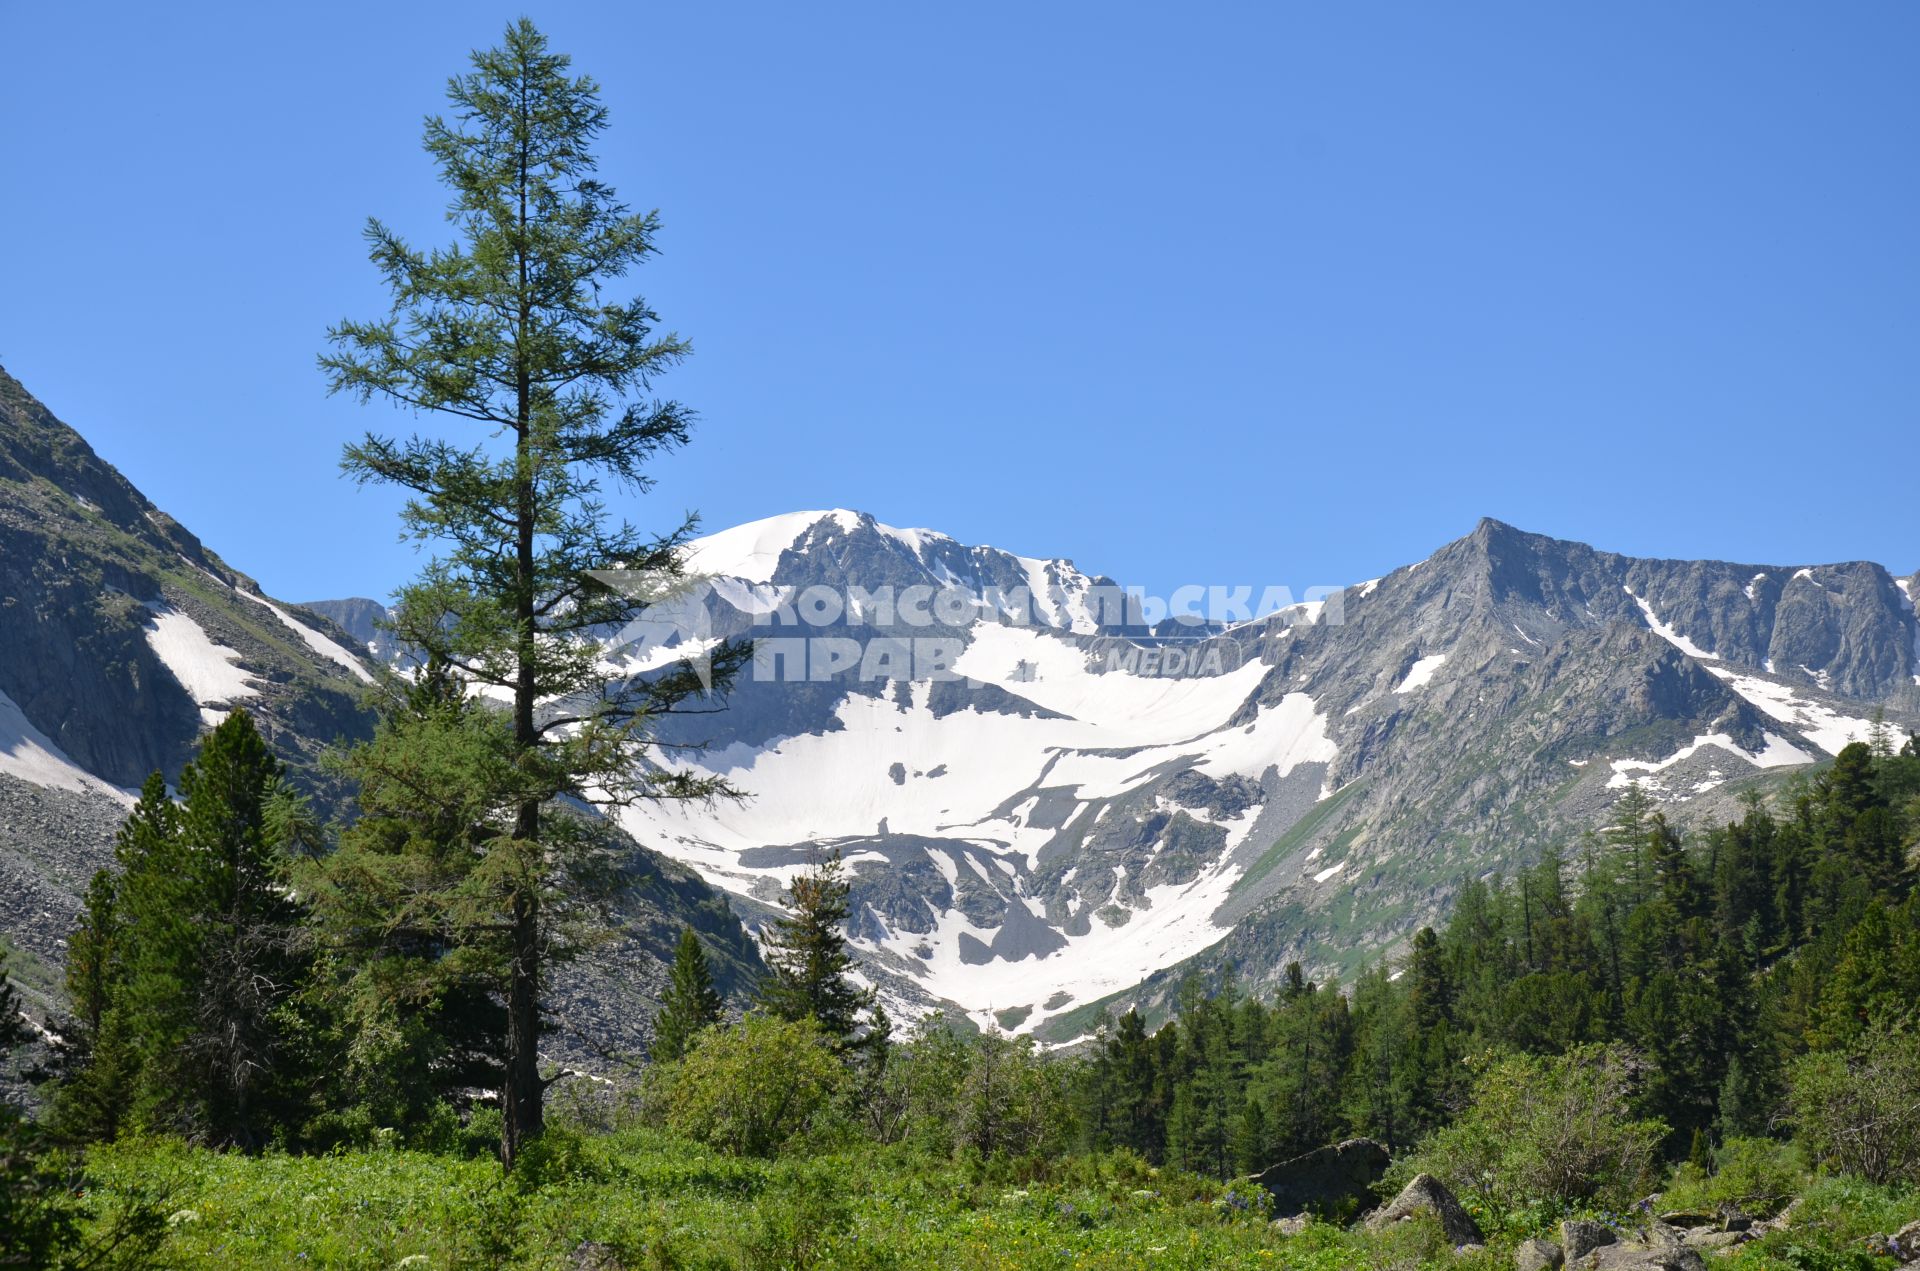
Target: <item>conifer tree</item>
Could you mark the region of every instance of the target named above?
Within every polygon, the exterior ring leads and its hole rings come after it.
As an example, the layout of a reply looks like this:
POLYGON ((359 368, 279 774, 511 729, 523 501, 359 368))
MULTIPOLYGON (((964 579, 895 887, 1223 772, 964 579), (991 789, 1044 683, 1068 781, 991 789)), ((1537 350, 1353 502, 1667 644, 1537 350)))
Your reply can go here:
POLYGON ((1153 1044, 1147 1033, 1144 1021, 1137 1010, 1130 1008, 1119 1020, 1108 1044, 1114 1087, 1111 1100, 1112 1136, 1114 1145, 1128 1148, 1151 1159, 1159 1159, 1161 1143, 1161 1110, 1156 1106, 1153 1044))
POLYGON ((860 1012, 872 1005, 874 994, 855 985, 848 976, 855 964, 842 929, 848 916, 850 884, 843 878, 841 858, 835 851, 796 876, 788 888, 788 914, 777 920, 766 938, 770 975, 761 992, 762 1004, 772 1013, 791 1022, 810 1017, 844 1050, 857 1041, 860 1012))
MULTIPOLYGON (((652 536, 608 515, 602 481, 644 492, 649 461, 686 443, 694 416, 677 402, 652 397, 653 382, 689 352, 643 300, 610 300, 610 288, 653 254, 658 217, 631 211, 597 175, 593 144, 608 122, 597 89, 524 18, 447 87, 452 116, 429 119, 423 140, 447 187, 458 242, 423 252, 376 220, 365 231, 373 261, 394 298, 387 318, 343 322, 328 332, 334 350, 320 359, 333 390, 440 416, 468 438, 370 436, 347 449, 343 465, 357 480, 397 485, 411 494, 402 516, 408 533, 442 550, 397 604, 396 636, 505 700, 496 762, 483 765, 498 787, 472 873, 492 885, 496 923, 506 941, 502 1156, 510 1167, 521 1143, 541 1131, 546 1087, 538 1052, 547 953, 562 940, 568 905, 594 871, 580 868, 602 840, 559 802, 711 797, 726 787, 673 766, 656 742, 657 719, 706 686, 692 665, 609 684, 597 637, 623 628, 657 596, 604 585, 594 572, 618 569, 663 580, 676 576, 693 521, 652 536)), ((744 646, 730 646, 717 656, 711 675, 720 682, 745 659, 744 646)))
POLYGON ((683 927, 678 944, 668 987, 654 1022, 654 1034, 650 1057, 655 1062, 671 1062, 682 1058, 700 1031, 720 1022, 724 999, 714 988, 709 964, 702 946, 692 927, 683 927))
POLYGON ((115 843, 120 876, 94 879, 67 975, 85 1054, 62 1091, 62 1114, 70 1128, 108 1137, 128 1118, 214 1144, 258 1143, 274 1114, 265 1106, 286 1058, 280 1009, 302 976, 298 929, 302 916, 286 890, 286 859, 270 811, 281 788, 281 770, 245 710, 236 710, 207 736, 180 776, 177 805, 157 772, 150 778, 115 843))
POLYGON ((303 864, 298 877, 311 906, 318 953, 311 1007, 354 1090, 354 1099, 381 1124, 406 1128, 464 1090, 500 1086, 506 1030, 501 991, 512 956, 507 927, 501 920, 497 881, 487 871, 490 844, 506 814, 500 789, 511 761, 507 733, 496 711, 466 694, 443 662, 430 660, 410 683, 392 684, 373 738, 346 756, 342 771, 356 783, 359 818, 342 832, 332 854, 303 864))

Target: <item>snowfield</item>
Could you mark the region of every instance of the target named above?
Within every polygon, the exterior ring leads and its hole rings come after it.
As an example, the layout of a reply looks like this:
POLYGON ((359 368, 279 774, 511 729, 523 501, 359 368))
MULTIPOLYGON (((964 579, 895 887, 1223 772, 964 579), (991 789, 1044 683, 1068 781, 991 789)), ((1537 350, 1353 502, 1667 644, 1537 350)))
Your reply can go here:
POLYGON ((193 618, 160 601, 146 603, 150 613, 146 633, 150 648, 201 708, 202 721, 211 727, 224 719, 235 701, 259 694, 253 677, 237 664, 238 652, 226 646, 217 644, 193 618))
MULTIPOLYGON (((967 709, 936 717, 929 682, 907 683, 882 695, 850 694, 837 704, 835 732, 785 737, 756 748, 740 744, 698 756, 698 765, 751 794, 747 802, 639 808, 622 814, 629 830, 728 889, 765 900, 805 865, 796 859, 748 864, 766 846, 844 840, 848 862, 872 858, 856 840, 910 834, 941 841, 923 853, 952 885, 963 869, 1006 891, 1038 922, 1045 913, 1025 887, 1042 848, 1060 833, 1060 822, 1031 823, 1042 792, 1080 804, 1063 819, 1068 825, 1174 769, 1194 769, 1213 778, 1283 776, 1302 763, 1331 761, 1337 753, 1312 698, 1298 691, 1241 716, 1271 669, 1255 661, 1209 678, 1165 678, 1098 668, 1080 646, 1050 630, 987 623, 976 626, 955 671, 1042 709, 1038 717, 967 709)), ((1092 916, 1085 935, 1061 934, 1065 946, 1017 958, 963 956, 971 942, 991 946, 1004 928, 978 926, 960 910, 928 911, 932 933, 889 930, 859 943, 908 967, 924 989, 988 1019, 994 1010, 1030 1005, 1023 1029, 1118 989, 1212 944, 1226 933, 1213 919, 1242 872, 1231 860, 1258 816, 1255 808, 1223 820, 1194 815, 1226 831, 1226 846, 1199 876, 1183 884, 1153 886, 1116 924, 1111 910, 1092 916)))
MULTIPOLYGON (((1637 602, 1650 627, 1670 644, 1707 665, 1706 669, 1727 683, 1731 690, 1768 716, 1797 730, 1802 736, 1828 754, 1835 755, 1850 742, 1868 740, 1870 721, 1846 715, 1826 705, 1804 699, 1788 686, 1751 674, 1744 674, 1720 664, 1718 656, 1698 648, 1660 620, 1649 604, 1628 589, 1627 594, 1637 602)), ((1805 754, 1788 742, 1769 734, 1769 747, 1761 755, 1805 754)), ((1801 569, 1792 576, 1819 586, 1810 569, 1801 569)), ((1824 672, 1803 667, 1809 676, 1825 686, 1824 672)), ((1808 759, 1786 759, 1781 762, 1812 762, 1808 759)))
POLYGON ((128 806, 134 802, 134 794, 94 776, 72 762, 61 748, 31 723, 13 700, 4 693, 0 693, 0 772, 38 786, 106 796, 128 806))

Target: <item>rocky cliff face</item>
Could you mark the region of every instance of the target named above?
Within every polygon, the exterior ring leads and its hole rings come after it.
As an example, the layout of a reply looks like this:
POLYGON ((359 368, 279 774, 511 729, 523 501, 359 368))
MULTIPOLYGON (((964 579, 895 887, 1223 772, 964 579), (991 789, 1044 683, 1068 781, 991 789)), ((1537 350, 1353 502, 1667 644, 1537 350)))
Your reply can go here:
POLYGON ((404 659, 404 650, 381 625, 387 616, 387 608, 379 602, 368 598, 308 602, 302 607, 332 622, 366 649, 373 659, 390 666, 399 665, 404 659))
POLYGON ((147 499, 4 371, 0 371, 0 651, 0 692, 70 764, 112 785, 135 788, 154 769, 175 776, 206 720, 244 702, 282 753, 304 766, 333 738, 361 734, 369 722, 358 695, 370 675, 338 629, 314 615, 273 602, 147 499))

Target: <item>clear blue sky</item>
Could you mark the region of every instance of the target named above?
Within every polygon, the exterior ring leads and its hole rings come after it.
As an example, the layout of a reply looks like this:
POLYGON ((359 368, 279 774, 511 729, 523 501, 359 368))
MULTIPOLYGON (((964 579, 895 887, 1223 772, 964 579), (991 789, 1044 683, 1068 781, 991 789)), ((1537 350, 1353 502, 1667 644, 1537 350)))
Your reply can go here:
POLYGON ((1423 556, 1485 516, 1627 552, 1791 562, 1868 557, 1907 571, 1920 563, 1920 7, 1910 3, 737 5, 405 3, 312 5, 8 5, 0 9, 3 278, 0 360, 162 505, 280 597, 384 594, 416 565, 382 496, 337 478, 339 446, 367 426, 405 430, 407 416, 326 397, 313 361, 328 322, 384 308, 358 233, 372 213, 427 241, 445 232, 418 127, 464 59, 524 10, 604 86, 613 114, 603 171, 631 203, 662 210, 664 252, 637 283, 697 355, 664 385, 703 413, 694 447, 661 468, 653 520, 694 507, 712 528, 796 508, 846 506, 1165 588, 1184 582, 1303 586, 1359 580, 1423 556))

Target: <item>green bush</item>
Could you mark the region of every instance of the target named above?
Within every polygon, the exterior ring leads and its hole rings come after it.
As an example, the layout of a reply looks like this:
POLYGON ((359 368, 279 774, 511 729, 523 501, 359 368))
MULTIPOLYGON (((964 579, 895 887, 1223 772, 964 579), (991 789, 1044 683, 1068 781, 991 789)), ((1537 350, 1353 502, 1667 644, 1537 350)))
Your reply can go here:
POLYGON ((852 1078, 834 1052, 830 1042, 811 1021, 789 1022, 763 1016, 752 1016, 732 1027, 706 1029, 683 1060, 655 1069, 650 1095, 663 1123, 677 1134, 733 1155, 771 1157, 788 1148, 833 1138, 841 1125, 834 1111, 846 1097, 852 1078))
POLYGON ((1618 1046, 1585 1046, 1559 1056, 1508 1055, 1477 1060, 1471 1105, 1450 1125, 1434 1133, 1394 1173, 1400 1179, 1422 1171, 1434 1174, 1458 1193, 1479 1198, 1497 1221, 1523 1210, 1579 1204, 1626 1205, 1648 1192, 1654 1181, 1659 1145, 1669 1130, 1662 1121, 1633 1117, 1634 1065, 1629 1052, 1618 1046))
POLYGON ((1878 1024, 1868 1027, 1846 1051, 1824 1051, 1803 1057, 1789 1070, 1790 1106, 1802 1141, 1815 1160, 1841 1172, 1877 1183, 1920 1183, 1920 1037, 1910 1027, 1878 1024))
POLYGON ((1703 1170, 1690 1163, 1681 1165, 1665 1191, 1663 1203, 1669 1208, 1710 1210, 1726 1204, 1754 1217, 1769 1217, 1802 1189, 1809 1177, 1803 1158, 1793 1145, 1760 1138, 1731 1138, 1712 1153, 1712 1170, 1703 1170))
POLYGON ((1030 1036, 1016 1039, 987 1034, 972 1042, 970 1060, 958 1091, 953 1126, 957 1145, 986 1157, 1003 1155, 1015 1157, 1050 1151, 1057 1153, 1064 1145, 1071 1119, 1064 1067, 1038 1053, 1030 1036))
POLYGON ((43 1130, 10 1108, 0 1103, 0 1266, 42 1268, 106 1268, 147 1266, 165 1231, 161 1211, 168 1189, 150 1185, 129 1189, 116 1203, 103 1205, 81 1168, 78 1158, 50 1143, 43 1130))
POLYGON ((807 1162, 756 1199, 752 1216, 734 1251, 739 1266, 781 1271, 838 1263, 834 1246, 854 1222, 854 1207, 837 1176, 845 1171, 828 1162, 807 1162))

